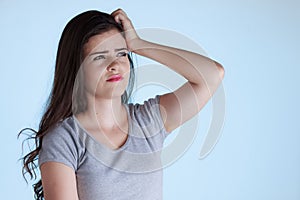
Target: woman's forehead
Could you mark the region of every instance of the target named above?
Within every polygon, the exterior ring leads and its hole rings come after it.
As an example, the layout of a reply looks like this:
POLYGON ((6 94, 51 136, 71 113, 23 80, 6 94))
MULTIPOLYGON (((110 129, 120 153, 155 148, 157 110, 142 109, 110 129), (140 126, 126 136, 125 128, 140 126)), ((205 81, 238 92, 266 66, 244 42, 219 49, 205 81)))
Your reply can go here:
POLYGON ((118 48, 122 48, 126 47, 126 42, 124 38, 120 32, 116 30, 113 29, 113 30, 108 31, 101 34, 96 35, 91 37, 88 41, 84 46, 84 50, 87 54, 96 50, 99 51, 109 51, 118 48))

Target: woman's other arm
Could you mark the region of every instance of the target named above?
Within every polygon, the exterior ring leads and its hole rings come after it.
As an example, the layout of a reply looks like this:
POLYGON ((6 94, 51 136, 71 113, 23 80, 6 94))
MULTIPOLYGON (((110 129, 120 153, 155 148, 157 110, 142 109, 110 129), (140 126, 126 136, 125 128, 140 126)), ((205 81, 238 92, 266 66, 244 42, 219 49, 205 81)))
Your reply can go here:
POLYGON ((73 169, 61 163, 55 162, 46 162, 42 164, 40 168, 41 172, 42 182, 45 200, 78 200, 77 188, 76 183, 76 178, 75 173, 73 169))

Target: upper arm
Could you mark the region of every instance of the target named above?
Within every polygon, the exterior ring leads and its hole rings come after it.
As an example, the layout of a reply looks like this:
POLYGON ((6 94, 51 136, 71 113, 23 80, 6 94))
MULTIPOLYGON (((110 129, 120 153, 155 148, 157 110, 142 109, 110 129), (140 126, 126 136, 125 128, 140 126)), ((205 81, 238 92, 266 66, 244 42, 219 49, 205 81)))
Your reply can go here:
POLYGON ((160 97, 160 107, 161 107, 160 111, 164 122, 165 129, 169 132, 175 129, 194 116, 202 109, 211 97, 217 88, 224 75, 222 71, 220 71, 220 77, 216 77, 216 80, 212 80, 211 82, 203 82, 199 84, 194 84, 190 82, 187 82, 173 92, 165 94, 160 97))
POLYGON ((45 162, 40 166, 44 196, 46 200, 78 200, 77 188, 76 183, 76 177, 75 173, 73 169, 61 163, 57 162, 45 162))

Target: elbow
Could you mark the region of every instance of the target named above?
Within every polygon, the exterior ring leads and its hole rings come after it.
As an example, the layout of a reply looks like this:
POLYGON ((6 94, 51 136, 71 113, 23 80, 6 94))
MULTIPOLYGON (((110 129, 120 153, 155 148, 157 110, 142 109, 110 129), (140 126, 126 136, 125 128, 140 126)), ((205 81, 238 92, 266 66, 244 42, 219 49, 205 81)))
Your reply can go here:
POLYGON ((219 63, 215 61, 214 62, 217 68, 219 73, 219 77, 221 81, 224 79, 225 71, 223 66, 219 63))

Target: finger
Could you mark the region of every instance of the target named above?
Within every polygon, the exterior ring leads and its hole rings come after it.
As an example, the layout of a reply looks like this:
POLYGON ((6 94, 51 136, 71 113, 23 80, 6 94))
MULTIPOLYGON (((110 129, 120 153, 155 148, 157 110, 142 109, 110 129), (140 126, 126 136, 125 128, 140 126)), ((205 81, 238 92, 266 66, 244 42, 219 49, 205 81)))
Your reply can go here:
POLYGON ((126 16, 126 13, 121 9, 119 8, 117 9, 111 13, 111 15, 115 15, 121 13, 125 14, 126 16))
POLYGON ((124 15, 119 13, 120 14, 116 14, 114 17, 115 21, 118 23, 124 24, 123 23, 123 22, 128 21, 129 21, 128 17, 124 15))
POLYGON ((114 17, 117 18, 117 20, 119 20, 121 22, 127 19, 128 18, 123 15, 123 14, 119 14, 114 17))
POLYGON ((114 15, 114 18, 117 23, 121 23, 119 16, 120 15, 116 15, 115 17, 114 15))
POLYGON ((113 16, 116 15, 116 14, 118 11, 118 9, 114 11, 110 14, 113 16))
POLYGON ((123 16, 119 14, 114 17, 114 18, 117 23, 122 24, 123 24, 123 23, 125 20, 124 16, 123 16))
POLYGON ((114 18, 117 23, 121 23, 120 19, 119 15, 120 16, 119 10, 117 10, 111 13, 112 18, 113 16, 114 18))

